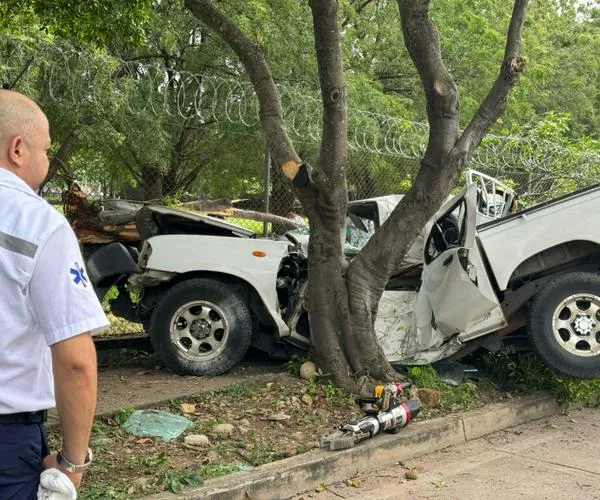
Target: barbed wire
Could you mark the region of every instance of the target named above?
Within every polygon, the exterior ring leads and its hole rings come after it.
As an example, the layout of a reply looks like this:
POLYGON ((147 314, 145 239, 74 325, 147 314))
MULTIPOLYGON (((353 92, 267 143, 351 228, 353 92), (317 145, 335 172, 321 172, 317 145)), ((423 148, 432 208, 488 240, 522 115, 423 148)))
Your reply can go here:
MULTIPOLYGON (((89 106, 123 108, 130 114, 150 114, 170 117, 176 119, 194 119, 200 122, 225 122, 255 129, 260 127, 258 102, 251 84, 242 77, 235 79, 173 70, 165 67, 163 60, 149 59, 125 60, 106 55, 79 51, 67 45, 3 34, 0 38, 0 79, 10 83, 27 66, 26 75, 17 83, 20 90, 32 94, 38 93, 58 104, 74 107, 89 106)), ((575 154, 573 149, 536 136, 524 133, 503 136, 488 134, 472 159, 473 166, 491 171, 524 170, 534 169, 551 174, 556 163, 567 159, 573 164, 600 164, 600 153, 593 151, 581 151, 575 154)), ((348 111, 348 144, 351 149, 371 154, 388 155, 415 160, 421 158, 426 148, 429 129, 428 124, 357 109, 351 107, 348 111)), ((322 105, 314 89, 277 84, 284 111, 286 127, 291 136, 316 142, 320 141, 322 125, 322 105)))

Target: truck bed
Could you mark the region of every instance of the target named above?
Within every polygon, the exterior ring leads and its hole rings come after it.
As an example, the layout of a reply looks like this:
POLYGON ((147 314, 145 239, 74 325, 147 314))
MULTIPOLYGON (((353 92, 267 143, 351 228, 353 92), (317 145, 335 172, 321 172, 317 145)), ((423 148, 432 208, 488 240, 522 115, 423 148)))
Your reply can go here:
POLYGON ((478 226, 477 231, 478 241, 486 256, 499 290, 504 290, 518 267, 525 262, 557 247, 566 246, 572 249, 574 242, 584 242, 585 251, 589 253, 591 247, 600 249, 600 220, 596 219, 600 216, 600 184, 598 184, 549 201, 514 214, 505 218, 478 226))

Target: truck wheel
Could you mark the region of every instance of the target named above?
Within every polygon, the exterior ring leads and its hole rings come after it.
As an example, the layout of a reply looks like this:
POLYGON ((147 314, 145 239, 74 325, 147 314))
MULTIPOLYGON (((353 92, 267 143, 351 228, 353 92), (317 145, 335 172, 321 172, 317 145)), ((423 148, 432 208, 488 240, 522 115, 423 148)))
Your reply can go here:
POLYGON ((166 366, 176 372, 197 375, 217 375, 228 371, 244 357, 251 343, 252 320, 249 308, 238 288, 213 279, 191 279, 173 286, 162 298, 152 316, 150 335, 154 349, 166 366))
POLYGON ((558 371, 577 378, 600 378, 600 276, 590 273, 567 273, 552 281, 538 293, 532 302, 529 311, 528 329, 534 347, 548 365, 558 371))

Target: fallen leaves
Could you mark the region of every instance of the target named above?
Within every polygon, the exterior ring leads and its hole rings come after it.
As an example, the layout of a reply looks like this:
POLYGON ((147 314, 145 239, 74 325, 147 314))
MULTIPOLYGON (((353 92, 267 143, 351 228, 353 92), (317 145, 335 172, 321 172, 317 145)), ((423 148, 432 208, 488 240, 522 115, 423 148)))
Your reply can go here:
POLYGON ((190 415, 199 416, 203 415, 201 407, 199 404, 191 403, 181 403, 180 406, 181 411, 185 414, 190 415))
POLYGON ((280 412, 269 415, 268 420, 273 421, 285 421, 291 419, 291 416, 286 414, 282 412, 280 412))
POLYGON ((352 487, 356 488, 360 488, 362 487, 365 480, 364 477, 358 476, 353 478, 346 480, 346 485, 352 487))

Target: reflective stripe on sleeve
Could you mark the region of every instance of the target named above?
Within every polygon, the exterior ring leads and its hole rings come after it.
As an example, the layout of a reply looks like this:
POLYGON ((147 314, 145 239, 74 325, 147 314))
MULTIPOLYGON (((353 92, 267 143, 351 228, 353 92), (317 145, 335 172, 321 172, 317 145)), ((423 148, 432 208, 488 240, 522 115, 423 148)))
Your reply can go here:
POLYGON ((8 250, 25 256, 31 258, 33 258, 38 247, 36 244, 30 242, 14 236, 5 233, 0 231, 0 247, 8 250))

